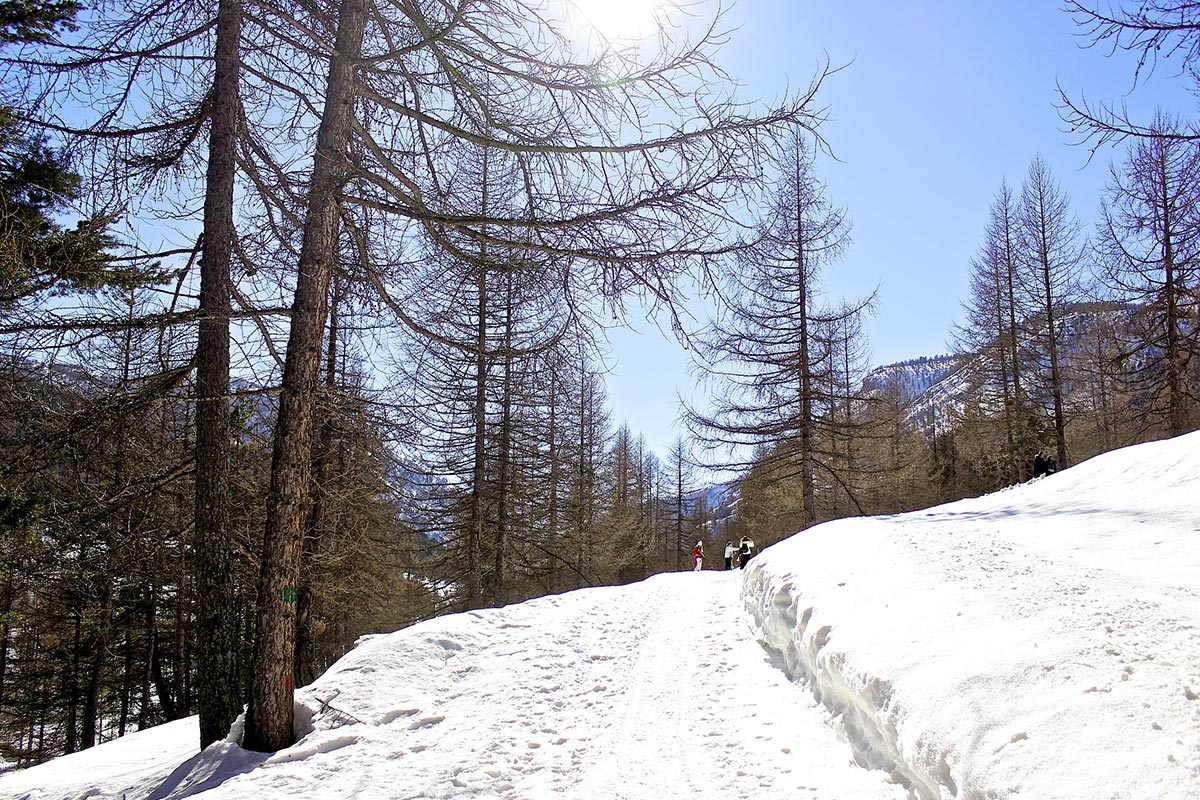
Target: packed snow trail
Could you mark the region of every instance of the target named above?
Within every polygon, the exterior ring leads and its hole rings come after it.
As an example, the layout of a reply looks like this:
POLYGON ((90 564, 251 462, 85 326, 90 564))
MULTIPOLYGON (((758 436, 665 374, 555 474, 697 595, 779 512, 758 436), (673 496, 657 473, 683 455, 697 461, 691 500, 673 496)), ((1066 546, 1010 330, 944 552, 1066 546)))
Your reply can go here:
POLYGON ((807 691, 788 682, 754 639, 740 601, 741 572, 661 575, 637 586, 586 590, 437 620, 365 643, 300 695, 303 702, 317 710, 312 731, 300 744, 269 759, 257 772, 233 779, 211 797, 294 796, 318 787, 323 795, 392 798, 593 798, 611 800, 798 797, 839 799, 904 797, 902 789, 885 784, 885 774, 859 769, 807 691), (453 742, 453 755, 440 751, 453 742))
POLYGON ((393 634, 370 637, 311 686, 298 691, 300 742, 257 763, 230 743, 216 744, 180 768, 178 761, 162 765, 154 782, 136 786, 100 778, 90 787, 76 776, 59 787, 38 779, 50 767, 70 771, 71 756, 0 780, 0 789, 31 800, 92 797, 164 798, 315 798, 535 800, 558 798, 585 800, 722 800, 780 798, 899 800, 907 795, 882 772, 860 769, 809 691, 788 681, 753 637, 740 597, 743 572, 710 572, 661 575, 632 586, 582 590, 511 606, 438 618, 393 634))

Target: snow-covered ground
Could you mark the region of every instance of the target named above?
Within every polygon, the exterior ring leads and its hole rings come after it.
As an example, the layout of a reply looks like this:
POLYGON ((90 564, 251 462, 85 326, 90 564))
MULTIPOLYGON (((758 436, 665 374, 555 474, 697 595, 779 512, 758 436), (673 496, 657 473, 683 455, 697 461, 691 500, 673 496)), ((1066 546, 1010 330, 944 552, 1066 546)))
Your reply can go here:
POLYGON ((425 798, 651 800, 985 798, 1200 798, 1200 433, 1107 454, 1055 475, 989 496, 899 516, 839 521, 806 531, 761 553, 745 571, 667 574, 631 586, 578 591, 503 608, 439 618, 399 632, 369 638, 298 696, 301 740, 271 757, 248 753, 225 741, 197 754, 195 720, 175 723, 0 778, 0 797, 40 798, 425 798))
POLYGON ((1066 471, 988 496, 892 517, 838 521, 809 530, 770 549, 746 578, 747 605, 787 673, 804 682, 841 716, 859 761, 896 772, 922 798, 1200 798, 1200 433, 1105 454, 1066 471))

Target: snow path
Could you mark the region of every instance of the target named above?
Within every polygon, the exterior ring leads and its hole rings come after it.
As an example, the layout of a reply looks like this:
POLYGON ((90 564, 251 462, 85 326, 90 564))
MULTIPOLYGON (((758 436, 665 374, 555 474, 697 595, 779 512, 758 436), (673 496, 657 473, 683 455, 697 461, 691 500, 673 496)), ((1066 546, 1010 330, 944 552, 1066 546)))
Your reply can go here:
POLYGON ((299 696, 314 713, 310 732, 296 745, 269 758, 262 766, 201 795, 206 798, 233 797, 504 798, 514 800, 551 796, 603 800, 688 800, 783 797, 835 800, 904 798, 906 793, 880 773, 860 769, 809 691, 788 681, 753 637, 740 597, 742 573, 663 574, 634 587, 594 589, 429 621, 397 633, 369 639, 299 696))

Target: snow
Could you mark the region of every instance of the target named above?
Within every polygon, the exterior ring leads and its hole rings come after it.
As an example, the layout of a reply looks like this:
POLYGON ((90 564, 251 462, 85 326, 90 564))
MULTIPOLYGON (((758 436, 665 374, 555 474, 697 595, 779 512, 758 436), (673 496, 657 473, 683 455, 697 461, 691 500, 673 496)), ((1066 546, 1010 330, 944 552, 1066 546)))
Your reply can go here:
POLYGON ((909 514, 837 521, 806 530, 760 553, 744 571, 667 574, 631 586, 583 590, 511 606, 444 617, 364 641, 316 682, 297 693, 298 744, 271 756, 249 753, 225 740, 197 754, 195 720, 180 721, 0 778, 0 797, 29 798, 427 798, 631 800, 765 798, 971 798, 1200 798, 1200 511, 1200 433, 1114 452, 1007 491, 909 514))
POLYGON ((197 754, 199 734, 198 717, 190 717, 124 736, 107 743, 24 770, 0 774, 0 797, 31 798, 121 797, 126 791, 130 798, 148 797, 178 765, 197 754))
MULTIPOLYGON (((911 404, 948 378, 961 372, 974 358, 968 355, 941 355, 932 357, 925 357, 873 368, 862 380, 863 388, 874 394, 889 389, 897 390, 902 403, 911 404)), ((953 394, 952 390, 938 394, 953 394)))

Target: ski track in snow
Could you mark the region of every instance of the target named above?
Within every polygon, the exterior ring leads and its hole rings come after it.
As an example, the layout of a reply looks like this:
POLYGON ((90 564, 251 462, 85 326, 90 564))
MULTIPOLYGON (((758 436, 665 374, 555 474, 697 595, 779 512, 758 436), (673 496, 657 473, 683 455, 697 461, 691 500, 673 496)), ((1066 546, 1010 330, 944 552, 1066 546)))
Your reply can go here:
POLYGON ((755 640, 740 598, 742 572, 662 575, 636 587, 589 590, 439 620, 365 642, 315 684, 301 691, 300 700, 315 711, 311 731, 293 747, 272 756, 253 774, 235 777, 203 797, 288 796, 509 800, 551 796, 603 800, 810 798, 817 800, 885 800, 907 796, 883 774, 854 766, 849 749, 807 689, 790 683, 755 640), (413 686, 412 696, 378 697, 380 686, 413 686), (614 601, 613 594, 635 592, 640 602, 614 601), (391 648, 399 658, 391 663, 380 648, 391 648), (386 705, 392 709, 369 720, 371 712, 386 705), (326 686, 339 685, 336 696, 328 697, 326 686), (381 671, 401 672, 379 681, 381 671), (545 605, 557 606, 557 614, 547 615, 545 605), (453 744, 452 758, 439 752, 453 744))

